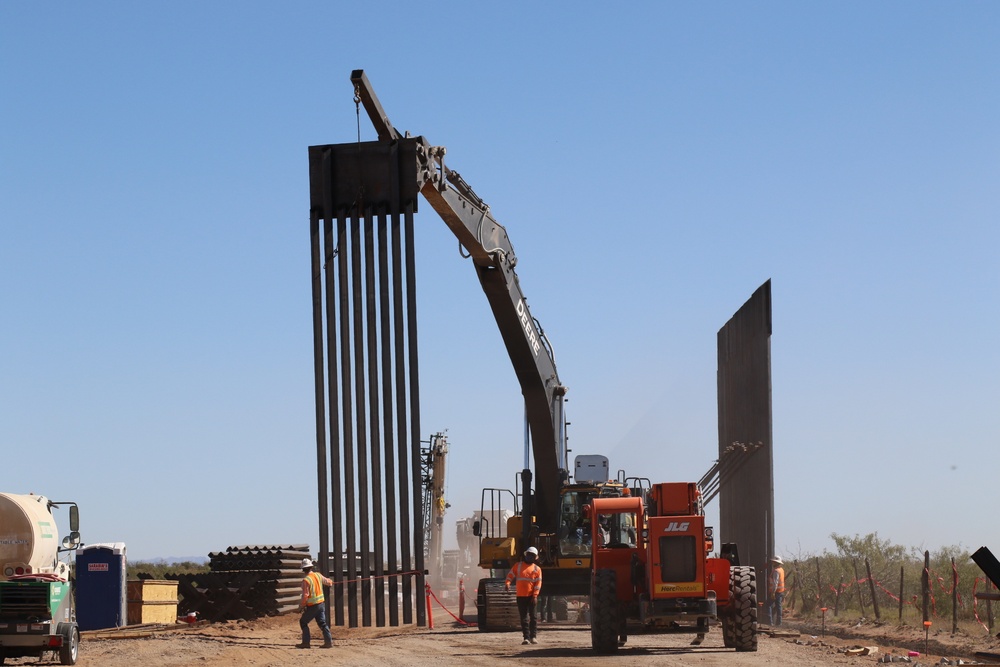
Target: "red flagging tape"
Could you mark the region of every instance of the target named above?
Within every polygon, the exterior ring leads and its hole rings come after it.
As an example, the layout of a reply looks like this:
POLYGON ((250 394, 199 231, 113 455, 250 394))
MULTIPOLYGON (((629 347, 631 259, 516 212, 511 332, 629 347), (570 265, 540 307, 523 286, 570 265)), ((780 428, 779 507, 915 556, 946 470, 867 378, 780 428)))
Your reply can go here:
POLYGON ((473 626, 477 626, 477 623, 465 621, 457 616, 446 607, 437 597, 428 584, 427 590, 430 595, 444 611, 446 611, 455 621, 461 625, 473 627, 473 626))

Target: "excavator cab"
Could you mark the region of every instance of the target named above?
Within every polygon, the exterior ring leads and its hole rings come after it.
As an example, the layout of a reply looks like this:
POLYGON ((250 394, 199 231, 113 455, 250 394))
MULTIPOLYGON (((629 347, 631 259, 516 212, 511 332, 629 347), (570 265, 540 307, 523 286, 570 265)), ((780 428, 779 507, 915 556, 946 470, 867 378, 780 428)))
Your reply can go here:
POLYGON ((620 497, 627 494, 626 488, 615 482, 606 482, 595 485, 587 484, 564 487, 561 497, 558 539, 560 557, 590 556, 593 542, 593 536, 589 511, 591 501, 596 498, 620 497))
POLYGON ((561 496, 560 511, 560 519, 558 535, 559 553, 563 556, 590 556, 592 539, 589 514, 586 510, 590 507, 589 503, 594 496, 593 489, 575 490, 566 489, 561 496))

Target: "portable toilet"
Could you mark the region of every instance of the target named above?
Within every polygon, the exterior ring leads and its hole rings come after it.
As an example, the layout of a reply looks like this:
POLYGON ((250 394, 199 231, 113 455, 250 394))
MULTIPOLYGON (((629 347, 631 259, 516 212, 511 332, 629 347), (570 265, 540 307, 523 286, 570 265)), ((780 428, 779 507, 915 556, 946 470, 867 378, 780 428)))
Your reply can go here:
POLYGON ((127 625, 127 571, 126 546, 122 542, 85 545, 76 550, 76 611, 79 630, 84 631, 119 627, 127 625))

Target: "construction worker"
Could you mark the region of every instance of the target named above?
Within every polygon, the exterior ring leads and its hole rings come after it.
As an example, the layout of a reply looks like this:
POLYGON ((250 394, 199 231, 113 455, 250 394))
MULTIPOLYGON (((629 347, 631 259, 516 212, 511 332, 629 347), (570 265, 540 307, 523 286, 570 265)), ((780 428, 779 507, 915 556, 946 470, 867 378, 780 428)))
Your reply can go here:
POLYGON ((774 626, 780 626, 782 622, 782 606, 785 595, 785 573, 783 567, 783 562, 780 556, 775 556, 771 558, 771 570, 768 577, 769 619, 769 623, 774 626))
POLYGON ((301 562, 301 567, 305 576, 302 582, 302 595, 299 606, 302 613, 300 620, 300 625, 302 632, 302 642, 295 647, 305 649, 310 648, 310 638, 309 623, 315 619, 324 636, 324 643, 321 648, 331 648, 333 645, 331 632, 326 618, 324 586, 332 586, 333 582, 321 574, 313 571, 314 565, 312 559, 306 558, 301 562))
POLYGON ((521 623, 523 638, 522 644, 537 644, 537 620, 535 614, 537 600, 541 590, 542 582, 542 570, 536 563, 538 551, 533 545, 524 552, 522 561, 515 564, 506 577, 505 590, 510 591, 511 582, 516 581, 516 588, 517 604, 521 623))

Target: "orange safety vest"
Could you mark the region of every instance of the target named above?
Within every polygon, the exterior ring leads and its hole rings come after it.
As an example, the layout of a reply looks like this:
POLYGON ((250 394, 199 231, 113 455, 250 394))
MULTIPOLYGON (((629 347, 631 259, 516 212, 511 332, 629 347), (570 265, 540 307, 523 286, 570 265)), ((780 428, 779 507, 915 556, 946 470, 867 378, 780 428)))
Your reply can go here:
POLYGON ((516 580, 516 593, 517 597, 526 597, 531 596, 536 597, 539 595, 542 583, 542 572, 540 567, 536 563, 529 564, 519 560, 514 566, 507 575, 506 580, 508 586, 511 582, 516 580))
POLYGON ((309 592, 305 604, 307 606, 312 606, 325 602, 325 597, 323 587, 323 578, 319 573, 311 572, 302 580, 307 584, 309 592))
POLYGON ((773 594, 785 592, 785 574, 782 567, 776 567, 773 571, 772 578, 769 583, 770 592, 773 594))

